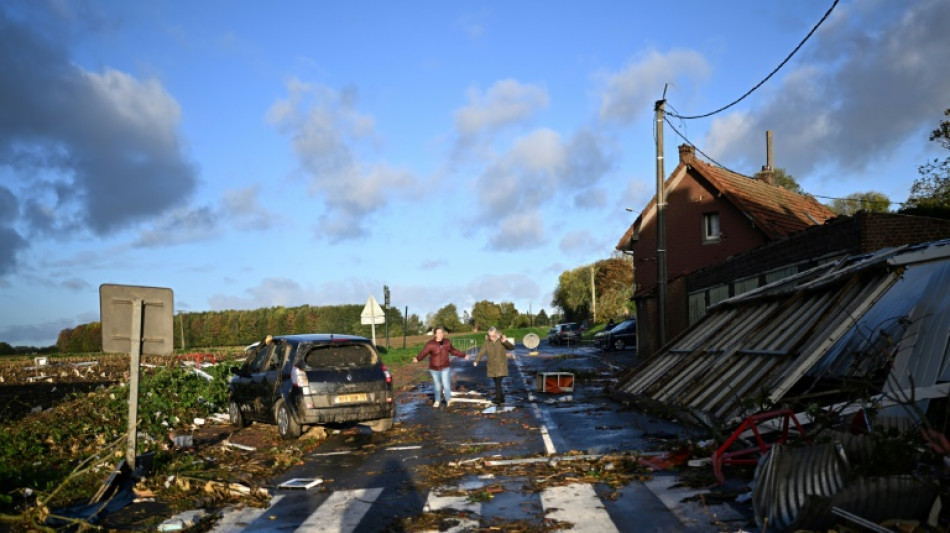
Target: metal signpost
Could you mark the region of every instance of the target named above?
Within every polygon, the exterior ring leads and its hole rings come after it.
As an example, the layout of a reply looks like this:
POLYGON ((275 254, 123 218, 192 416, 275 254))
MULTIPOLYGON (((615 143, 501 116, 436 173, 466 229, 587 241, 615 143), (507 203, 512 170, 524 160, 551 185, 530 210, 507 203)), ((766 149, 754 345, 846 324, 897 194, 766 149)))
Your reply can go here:
POLYGON ((102 337, 102 350, 106 353, 128 353, 131 357, 130 367, 128 433, 126 456, 126 463, 134 470, 136 457, 137 420, 141 355, 170 355, 173 351, 173 294, 171 289, 164 288, 104 284, 100 285, 100 313, 102 337))
POLYGON ((375 347, 376 344, 375 331, 375 325, 385 323, 385 316, 381 307, 372 295, 370 295, 362 312, 361 313, 361 325, 372 325, 372 341, 375 347))

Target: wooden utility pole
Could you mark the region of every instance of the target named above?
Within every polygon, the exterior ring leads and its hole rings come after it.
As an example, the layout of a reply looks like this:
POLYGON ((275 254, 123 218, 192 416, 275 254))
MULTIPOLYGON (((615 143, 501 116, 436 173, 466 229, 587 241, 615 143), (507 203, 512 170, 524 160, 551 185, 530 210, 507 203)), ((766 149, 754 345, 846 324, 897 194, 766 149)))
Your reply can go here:
POLYGON ((667 295, 666 216, 666 205, 664 159, 663 123, 665 112, 665 98, 656 102, 655 109, 656 153, 656 180, 657 192, 656 196, 657 230, 657 307, 658 345, 654 348, 658 349, 664 345, 666 340, 666 299, 667 295))

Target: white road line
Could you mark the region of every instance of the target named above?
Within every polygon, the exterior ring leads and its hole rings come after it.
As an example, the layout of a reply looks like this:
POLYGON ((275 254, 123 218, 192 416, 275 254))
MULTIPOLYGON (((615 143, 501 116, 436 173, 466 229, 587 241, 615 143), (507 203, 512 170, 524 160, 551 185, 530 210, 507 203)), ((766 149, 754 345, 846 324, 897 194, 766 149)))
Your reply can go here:
POLYGON ((545 510, 545 517, 560 521, 573 523, 573 527, 566 530, 581 533, 620 533, 616 527, 593 488, 590 484, 583 483, 556 487, 551 487, 542 491, 541 496, 542 504, 545 510))
POLYGON ((240 531, 266 513, 278 503, 285 496, 279 495, 273 497, 270 502, 270 508, 265 509, 250 507, 246 507, 240 510, 233 509, 227 510, 223 513, 221 518, 210 531, 210 533, 227 533, 240 531))
POLYGON ((348 533, 354 531, 364 516, 382 492, 384 488, 371 488, 346 491, 336 491, 294 531, 309 533, 348 533))
POLYGON ((479 502, 474 502, 469 500, 468 496, 440 496, 430 490, 424 509, 425 512, 434 512, 449 509, 481 515, 483 505, 479 502))
POLYGON ((542 422, 540 431, 547 455, 553 455, 557 453, 556 449, 550 436, 548 426, 556 429, 556 427, 547 415, 547 413, 539 408, 535 397, 530 388, 524 371, 521 365, 519 357, 515 356, 515 363, 518 368, 524 386, 528 395, 528 400, 531 404, 532 411, 535 417, 542 422))

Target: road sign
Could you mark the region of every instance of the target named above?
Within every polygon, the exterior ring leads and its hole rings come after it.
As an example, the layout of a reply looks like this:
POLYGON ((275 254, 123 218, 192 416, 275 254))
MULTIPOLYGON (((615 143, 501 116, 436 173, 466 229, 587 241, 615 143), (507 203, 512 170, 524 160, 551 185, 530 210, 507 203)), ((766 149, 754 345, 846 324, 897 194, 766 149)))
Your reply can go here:
POLYGON ((100 316, 102 340, 102 350, 106 352, 130 354, 129 405, 126 461, 134 471, 136 464, 136 453, 140 366, 142 354, 155 355, 170 355, 173 350, 173 294, 172 289, 110 284, 101 284, 100 289, 100 316))
POLYGON ((361 314, 361 324, 366 325, 373 325, 385 323, 385 316, 381 307, 372 295, 368 299, 366 304, 361 314))
POLYGON ((131 354, 134 349, 140 349, 140 354, 151 355, 170 355, 173 351, 173 291, 167 288, 148 287, 108 284, 101 284, 100 289, 100 312, 102 343, 102 352, 131 354), (140 348, 133 346, 132 335, 139 334, 140 348), (136 309, 139 313, 138 318, 133 318, 133 313, 136 309))

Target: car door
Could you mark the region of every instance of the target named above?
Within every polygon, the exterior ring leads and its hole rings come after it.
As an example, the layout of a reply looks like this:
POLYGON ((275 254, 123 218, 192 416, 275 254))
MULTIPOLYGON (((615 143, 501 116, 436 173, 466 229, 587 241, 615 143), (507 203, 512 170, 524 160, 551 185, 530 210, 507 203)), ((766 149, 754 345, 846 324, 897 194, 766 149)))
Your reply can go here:
POLYGON ((255 398, 255 393, 252 386, 255 366, 260 350, 259 346, 247 349, 244 363, 234 374, 231 379, 230 384, 230 388, 232 392, 232 398, 238 405, 242 407, 242 411, 246 417, 254 418, 254 412, 253 405, 255 398))
POLYGON ((280 397, 280 384, 282 369, 291 348, 290 344, 283 343, 273 346, 263 360, 260 372, 261 378, 258 382, 259 392, 261 396, 261 416, 272 421, 275 406, 280 397))
POLYGON ((265 344, 260 348, 252 366, 249 389, 253 399, 250 403, 255 419, 268 421, 272 418, 270 412, 270 408, 273 404, 271 393, 272 387, 269 386, 268 374, 270 373, 270 366, 275 352, 276 344, 265 344))

